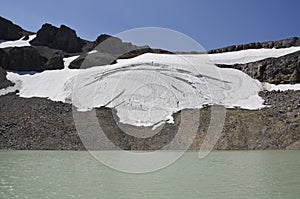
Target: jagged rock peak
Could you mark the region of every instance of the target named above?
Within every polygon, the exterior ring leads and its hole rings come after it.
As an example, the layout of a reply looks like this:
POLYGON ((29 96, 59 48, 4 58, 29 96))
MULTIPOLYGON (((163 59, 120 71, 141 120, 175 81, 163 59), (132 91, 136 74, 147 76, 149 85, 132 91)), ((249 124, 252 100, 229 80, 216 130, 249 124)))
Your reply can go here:
POLYGON ((75 53, 82 52, 82 49, 86 42, 85 40, 79 38, 74 30, 62 24, 59 28, 47 23, 45 23, 37 33, 37 37, 33 40, 31 42, 32 45, 41 46, 45 46, 56 49, 62 50, 69 53, 75 53))

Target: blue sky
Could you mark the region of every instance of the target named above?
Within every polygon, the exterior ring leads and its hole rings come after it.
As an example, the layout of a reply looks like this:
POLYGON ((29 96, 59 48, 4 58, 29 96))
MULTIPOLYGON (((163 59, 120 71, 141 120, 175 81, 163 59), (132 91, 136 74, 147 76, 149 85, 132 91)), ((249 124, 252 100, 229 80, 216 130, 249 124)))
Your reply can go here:
POLYGON ((147 27, 161 27, 175 30, 185 34, 197 41, 207 50, 234 44, 246 43, 256 41, 263 41, 276 40, 294 36, 300 36, 300 19, 299 14, 300 0, 251 0, 246 1, 238 0, 180 0, 111 0, 87 0, 83 1, 69 0, 54 0, 50 1, 32 0, 20 1, 14 0, 6 0, 1 2, 0 12, 2 16, 11 20, 20 25, 24 28, 33 31, 37 31, 43 23, 47 22, 56 25, 65 24, 76 30, 78 35, 85 39, 94 40, 100 33, 114 34, 134 28, 147 27))

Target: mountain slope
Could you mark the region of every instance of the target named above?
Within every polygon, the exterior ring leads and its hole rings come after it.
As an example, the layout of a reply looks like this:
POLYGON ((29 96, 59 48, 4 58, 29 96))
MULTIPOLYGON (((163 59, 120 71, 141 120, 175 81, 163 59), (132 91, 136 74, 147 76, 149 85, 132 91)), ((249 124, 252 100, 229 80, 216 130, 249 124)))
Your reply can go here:
POLYGON ((13 149, 85 149, 77 136, 72 113, 89 114, 91 110, 96 110, 96 115, 107 136, 123 149, 154 150, 169 142, 175 135, 179 127, 182 114, 201 110, 201 124, 191 149, 196 149, 203 140, 210 120, 211 107, 215 105, 227 107, 227 116, 221 137, 214 149, 294 149, 300 147, 299 132, 300 101, 299 97, 300 84, 290 85, 290 83, 299 83, 299 57, 300 47, 296 38, 273 42, 269 44, 245 45, 245 47, 228 48, 221 53, 205 54, 178 54, 123 42, 118 38, 107 35, 101 35, 94 41, 86 41, 79 38, 74 30, 64 26, 58 28, 46 23, 35 35, 13 41, 0 43, 0 65, 7 70, 0 73, 1 87, 8 87, 0 90, 0 115, 3 119, 0 123, 0 148, 13 149), (123 126, 136 130, 144 135, 152 134, 157 129, 161 129, 160 133, 148 139, 138 139, 124 131, 123 126), (271 48, 260 48, 265 45, 271 48), (275 85, 270 83, 280 83, 275 85))

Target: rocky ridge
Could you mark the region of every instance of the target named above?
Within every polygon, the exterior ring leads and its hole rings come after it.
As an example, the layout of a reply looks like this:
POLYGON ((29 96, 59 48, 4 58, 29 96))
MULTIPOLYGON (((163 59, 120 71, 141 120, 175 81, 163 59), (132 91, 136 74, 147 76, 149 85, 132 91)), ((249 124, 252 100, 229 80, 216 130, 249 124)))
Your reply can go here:
POLYGON ((236 51, 243 50, 252 49, 269 48, 277 48, 275 49, 282 48, 286 48, 296 46, 300 46, 300 38, 296 37, 292 37, 285 39, 276 41, 260 42, 255 42, 247 44, 235 45, 230 46, 222 48, 210 50, 207 53, 211 54, 216 53, 220 53, 236 51))
MULTIPOLYGON (((137 56, 141 54, 149 52, 157 53, 168 52, 158 49, 152 49, 148 46, 137 46, 127 42, 123 42, 121 39, 105 34, 101 34, 94 42, 79 38, 74 30, 64 25, 57 27, 47 23, 45 23, 37 32, 35 38, 30 42, 31 46, 21 47, 16 47, 0 49, 0 66, 7 70, 24 71, 38 71, 62 69, 63 67, 63 58, 76 55, 81 55, 78 59, 73 61, 70 65, 70 69, 86 68, 97 65, 106 65, 115 63, 117 58, 129 58, 137 56), (95 53, 90 55, 88 52, 95 49, 95 53), (83 60, 86 60, 83 65, 82 66, 83 60)), ((35 34, 24 30, 19 26, 14 24, 10 21, 0 17, 0 25, 1 29, 0 34, 0 40, 14 40, 19 39, 23 36, 35 34)), ((29 38, 25 36, 24 40, 28 40, 29 38)))

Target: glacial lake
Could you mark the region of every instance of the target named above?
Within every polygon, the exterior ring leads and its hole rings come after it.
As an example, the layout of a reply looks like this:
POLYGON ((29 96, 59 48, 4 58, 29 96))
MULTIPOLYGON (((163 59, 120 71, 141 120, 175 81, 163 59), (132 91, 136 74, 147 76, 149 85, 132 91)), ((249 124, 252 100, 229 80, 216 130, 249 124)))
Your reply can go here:
POLYGON ((270 199, 279 198, 296 199, 300 198, 300 151, 219 151, 211 152, 206 158, 199 160, 197 152, 187 152, 182 157, 169 167, 158 171, 146 174, 130 174, 117 171, 103 165, 87 152, 81 151, 0 151, 0 198, 31 198, 35 199, 44 198, 67 198, 136 199, 152 198, 157 199, 182 199, 217 198, 270 199))

